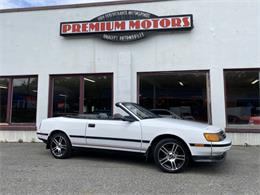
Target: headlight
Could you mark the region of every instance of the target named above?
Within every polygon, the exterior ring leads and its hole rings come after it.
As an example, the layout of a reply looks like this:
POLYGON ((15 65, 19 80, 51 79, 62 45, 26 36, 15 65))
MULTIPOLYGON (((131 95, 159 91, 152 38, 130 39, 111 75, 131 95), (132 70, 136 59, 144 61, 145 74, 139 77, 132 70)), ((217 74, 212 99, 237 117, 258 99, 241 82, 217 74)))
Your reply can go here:
POLYGON ((218 133, 204 133, 204 136, 207 141, 214 142, 218 142, 224 140, 225 138, 226 137, 224 132, 222 131, 218 133))

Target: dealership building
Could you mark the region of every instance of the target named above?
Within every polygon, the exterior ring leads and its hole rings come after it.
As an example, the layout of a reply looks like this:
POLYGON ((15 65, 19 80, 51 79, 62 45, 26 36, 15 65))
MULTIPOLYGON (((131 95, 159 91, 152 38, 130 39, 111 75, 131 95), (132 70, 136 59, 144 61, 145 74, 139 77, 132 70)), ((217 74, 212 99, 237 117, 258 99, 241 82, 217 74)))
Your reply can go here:
POLYGON ((260 1, 256 0, 181 0, 164 1, 148 0, 126 0, 100 3, 0 10, 0 141, 39 141, 36 137, 36 130, 42 120, 51 117, 79 114, 93 114, 101 113, 111 116, 116 113, 115 103, 125 101, 138 103, 142 106, 153 111, 162 116, 176 116, 186 120, 191 120, 211 124, 225 129, 235 145, 260 145, 260 1))

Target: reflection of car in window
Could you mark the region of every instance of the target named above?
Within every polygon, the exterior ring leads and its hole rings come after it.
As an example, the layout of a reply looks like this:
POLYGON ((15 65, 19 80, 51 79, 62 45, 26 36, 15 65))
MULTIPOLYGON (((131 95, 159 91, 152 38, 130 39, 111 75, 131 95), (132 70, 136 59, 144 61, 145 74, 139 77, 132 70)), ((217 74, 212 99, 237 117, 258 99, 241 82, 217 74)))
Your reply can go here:
POLYGON ((180 119, 182 118, 173 112, 166 109, 153 109, 150 111, 157 115, 164 118, 171 118, 180 119))
POLYGON ((255 108, 253 113, 249 120, 249 123, 255 125, 260 125, 260 107, 256 107, 258 108, 255 108))
POLYGON ((260 125, 260 116, 252 116, 254 117, 250 117, 249 122, 250 124, 255 125, 260 125))
POLYGON ((230 115, 227 116, 228 122, 230 124, 248 124, 248 120, 242 119, 238 116, 230 115))
POLYGON ((182 113, 181 116, 180 116, 176 114, 172 111, 165 109, 153 109, 150 111, 157 115, 164 118, 172 118, 176 119, 191 120, 195 120, 193 116, 191 114, 187 113, 182 113))
POLYGON ((187 120, 195 120, 193 116, 188 113, 182 113, 182 119, 187 120))

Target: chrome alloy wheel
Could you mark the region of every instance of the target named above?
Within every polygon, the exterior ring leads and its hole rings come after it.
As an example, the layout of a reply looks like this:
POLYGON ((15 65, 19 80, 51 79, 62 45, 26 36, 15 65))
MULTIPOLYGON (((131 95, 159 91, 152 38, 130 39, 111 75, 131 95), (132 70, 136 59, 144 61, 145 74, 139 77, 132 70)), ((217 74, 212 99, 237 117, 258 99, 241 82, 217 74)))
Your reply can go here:
POLYGON ((61 135, 56 135, 58 136, 54 136, 51 140, 50 148, 52 153, 55 157, 61 157, 66 153, 67 149, 67 144, 65 138, 61 135))
POLYGON ((182 147, 176 143, 166 143, 160 147, 158 154, 158 159, 161 166, 167 170, 172 171, 176 171, 182 168, 185 163, 186 159, 185 153, 182 147))

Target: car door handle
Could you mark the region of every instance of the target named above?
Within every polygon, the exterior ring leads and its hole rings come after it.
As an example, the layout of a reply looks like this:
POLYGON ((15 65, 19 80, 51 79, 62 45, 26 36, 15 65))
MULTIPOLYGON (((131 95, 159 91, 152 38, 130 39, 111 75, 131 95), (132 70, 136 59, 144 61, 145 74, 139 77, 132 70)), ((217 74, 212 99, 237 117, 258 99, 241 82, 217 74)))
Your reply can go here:
POLYGON ((95 124, 88 124, 88 127, 93 128, 95 128, 95 124))

